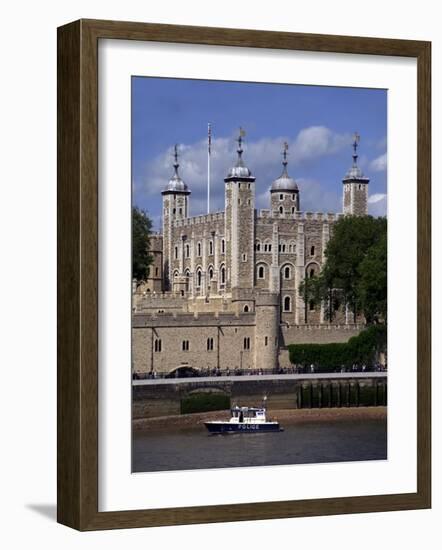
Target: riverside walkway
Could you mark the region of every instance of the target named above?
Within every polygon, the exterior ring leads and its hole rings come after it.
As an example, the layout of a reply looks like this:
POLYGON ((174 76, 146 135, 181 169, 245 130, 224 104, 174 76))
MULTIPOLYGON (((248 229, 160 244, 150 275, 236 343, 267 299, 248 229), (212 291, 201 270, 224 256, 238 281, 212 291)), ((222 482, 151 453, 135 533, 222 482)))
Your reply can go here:
POLYGON ((367 379, 383 379, 387 378, 387 371, 375 372, 359 372, 331 373, 310 373, 288 374, 276 374, 250 375, 246 374, 240 375, 229 375, 196 377, 170 378, 146 379, 134 379, 131 385, 136 386, 174 384, 185 384, 203 382, 201 383, 222 382, 241 382, 264 381, 276 380, 289 381, 317 381, 326 380, 367 379))

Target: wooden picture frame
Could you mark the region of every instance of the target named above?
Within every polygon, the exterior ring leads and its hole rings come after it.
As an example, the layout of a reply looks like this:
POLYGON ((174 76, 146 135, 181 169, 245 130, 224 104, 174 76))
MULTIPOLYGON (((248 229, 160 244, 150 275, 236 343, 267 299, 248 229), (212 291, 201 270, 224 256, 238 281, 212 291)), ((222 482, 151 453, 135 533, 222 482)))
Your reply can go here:
POLYGON ((431 46, 429 42, 341 36, 320 35, 93 20, 80 20, 58 28, 58 425, 58 522, 80 530, 91 530, 294 517, 429 508, 431 504, 431 488, 430 317, 431 279, 430 250, 431 89, 430 84, 431 46), (99 39, 116 39, 309 51, 412 57, 417 59, 418 75, 418 193, 417 197, 418 225, 417 267, 418 271, 417 338, 418 371, 417 384, 417 493, 252 503, 128 511, 98 512, 98 161, 98 43, 99 39))

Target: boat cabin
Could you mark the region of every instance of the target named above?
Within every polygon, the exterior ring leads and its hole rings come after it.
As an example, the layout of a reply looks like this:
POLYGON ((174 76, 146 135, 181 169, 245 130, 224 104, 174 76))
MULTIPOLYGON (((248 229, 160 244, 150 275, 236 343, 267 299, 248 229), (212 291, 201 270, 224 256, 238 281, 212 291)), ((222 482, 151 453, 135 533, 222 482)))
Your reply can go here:
POLYGON ((231 416, 230 423, 253 423, 266 422, 266 408, 244 407, 240 407, 236 406, 231 409, 231 416))

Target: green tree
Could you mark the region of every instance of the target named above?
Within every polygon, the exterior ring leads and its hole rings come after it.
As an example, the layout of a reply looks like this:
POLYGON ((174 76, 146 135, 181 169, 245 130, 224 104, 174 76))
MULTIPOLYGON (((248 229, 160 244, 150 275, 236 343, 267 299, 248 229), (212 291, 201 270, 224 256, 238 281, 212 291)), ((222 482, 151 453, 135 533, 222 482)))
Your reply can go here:
POLYGON ((352 310, 355 318, 360 306, 358 290, 360 275, 360 265, 371 247, 377 243, 382 235, 386 234, 387 227, 386 218, 374 218, 370 216, 357 217, 348 216, 339 220, 333 227, 333 234, 329 242, 325 253, 326 259, 324 270, 324 276, 330 286, 341 289, 345 302, 352 310))
POLYGON ((386 218, 374 218, 370 216, 357 217, 347 216, 337 221, 333 228, 333 233, 328 243, 325 253, 326 260, 322 270, 319 275, 306 279, 300 286, 300 295, 305 299, 312 301, 317 305, 322 302, 326 304, 326 316, 331 321, 337 306, 341 304, 348 305, 353 313, 354 321, 358 312, 363 312, 369 323, 382 317, 386 320, 386 287, 387 283, 386 260, 386 244, 387 222, 386 218), (383 249, 385 254, 385 263, 382 260, 383 249), (381 243, 384 239, 385 249, 381 243))
POLYGON ((152 223, 146 212, 135 205, 132 209, 132 276, 138 282, 146 279, 148 267, 152 262, 152 257, 149 252, 149 238, 151 233, 152 223))
POLYGON ((385 233, 377 243, 370 247, 366 255, 359 265, 359 280, 357 290, 358 298, 360 306, 368 323, 383 321, 387 322, 387 237, 385 233))

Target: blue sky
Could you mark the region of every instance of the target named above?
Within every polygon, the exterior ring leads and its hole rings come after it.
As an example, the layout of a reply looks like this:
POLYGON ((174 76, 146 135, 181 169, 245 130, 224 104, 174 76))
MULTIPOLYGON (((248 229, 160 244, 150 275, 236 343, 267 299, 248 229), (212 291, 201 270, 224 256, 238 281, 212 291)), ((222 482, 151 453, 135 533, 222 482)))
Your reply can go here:
POLYGON ((191 190, 190 205, 191 215, 206 213, 207 157, 207 122, 212 124, 212 146, 211 167, 212 211, 224 210, 224 177, 235 162, 236 139, 240 125, 246 130, 244 160, 256 178, 257 208, 268 208, 269 201, 268 188, 281 172, 281 154, 283 142, 289 142, 288 173, 297 180, 300 191, 301 211, 341 211, 342 178, 351 164, 351 143, 354 130, 360 134, 359 165, 370 179, 369 196, 369 211, 374 215, 385 215, 387 187, 386 139, 387 133, 387 90, 292 85, 132 77, 132 179, 134 204, 148 211, 158 230, 161 214, 161 191, 173 173, 172 149, 176 142, 180 152, 180 174, 191 190))

